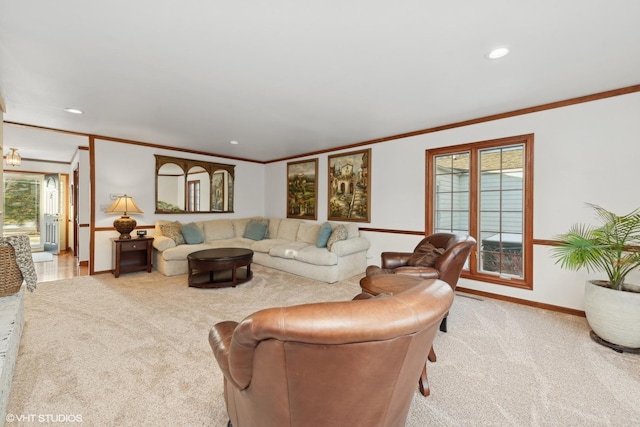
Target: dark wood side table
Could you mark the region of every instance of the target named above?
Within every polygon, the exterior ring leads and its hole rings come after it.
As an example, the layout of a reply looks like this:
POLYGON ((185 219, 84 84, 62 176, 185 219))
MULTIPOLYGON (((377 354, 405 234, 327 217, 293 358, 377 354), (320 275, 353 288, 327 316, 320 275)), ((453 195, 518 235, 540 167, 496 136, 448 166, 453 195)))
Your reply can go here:
POLYGON ((113 264, 112 272, 116 278, 122 273, 145 270, 150 273, 152 269, 152 249, 153 237, 147 237, 143 238, 121 239, 115 238, 111 239, 113 243, 113 264))

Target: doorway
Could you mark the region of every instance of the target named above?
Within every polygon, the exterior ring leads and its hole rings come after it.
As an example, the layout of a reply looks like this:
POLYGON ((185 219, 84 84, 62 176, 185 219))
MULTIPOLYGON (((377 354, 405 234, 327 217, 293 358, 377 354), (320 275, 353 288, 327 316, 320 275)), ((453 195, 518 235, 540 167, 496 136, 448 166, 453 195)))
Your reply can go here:
POLYGON ((23 233, 29 236, 32 251, 46 251, 57 255, 61 249, 67 249, 67 224, 66 193, 65 189, 68 175, 62 174, 49 174, 22 172, 5 172, 3 178, 5 211, 3 221, 3 235, 23 233))

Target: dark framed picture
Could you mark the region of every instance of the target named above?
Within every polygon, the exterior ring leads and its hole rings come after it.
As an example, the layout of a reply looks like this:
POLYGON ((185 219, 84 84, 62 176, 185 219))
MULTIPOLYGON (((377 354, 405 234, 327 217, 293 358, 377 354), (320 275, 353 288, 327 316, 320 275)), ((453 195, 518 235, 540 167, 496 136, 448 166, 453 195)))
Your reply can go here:
POLYGON ((370 169, 371 149, 364 150, 328 156, 328 220, 370 222, 370 183, 371 173, 370 169))
POLYGON ((308 219, 317 220, 317 215, 316 209, 317 205, 317 180, 318 158, 287 163, 287 218, 293 218, 308 219))
POLYGON ((224 173, 220 171, 213 172, 212 183, 212 204, 211 202, 212 211, 223 211, 224 209, 225 192, 224 179, 224 173))

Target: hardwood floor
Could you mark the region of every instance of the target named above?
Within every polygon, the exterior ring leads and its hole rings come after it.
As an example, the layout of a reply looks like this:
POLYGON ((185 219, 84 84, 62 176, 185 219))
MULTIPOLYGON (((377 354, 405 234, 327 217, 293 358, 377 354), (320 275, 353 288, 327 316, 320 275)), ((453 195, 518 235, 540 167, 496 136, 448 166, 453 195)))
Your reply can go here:
POLYGON ((77 276, 88 275, 88 266, 79 266, 77 260, 71 251, 61 251, 59 255, 53 255, 53 261, 39 262, 35 262, 35 266, 37 277, 37 283, 71 278, 77 276))

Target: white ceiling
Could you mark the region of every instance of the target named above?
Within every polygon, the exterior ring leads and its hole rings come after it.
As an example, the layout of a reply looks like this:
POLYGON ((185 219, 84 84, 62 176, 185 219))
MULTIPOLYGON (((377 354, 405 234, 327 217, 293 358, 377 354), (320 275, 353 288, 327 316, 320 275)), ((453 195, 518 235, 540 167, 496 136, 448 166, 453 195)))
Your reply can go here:
MULTIPOLYGON (((302 1, 296 0, 246 1, 165 0, 107 1, 65 0, 0 0, 0 93, 6 105, 5 121, 126 139, 261 161, 279 159, 619 88, 640 84, 640 0, 462 0, 454 1, 400 0, 302 1), (493 62, 484 56, 496 46, 509 46, 511 54, 493 62), (84 115, 73 115, 62 110, 68 106, 84 110, 84 115)), ((5 131, 5 147, 17 146, 25 158, 37 156, 27 140, 13 141, 15 131, 5 131)))

